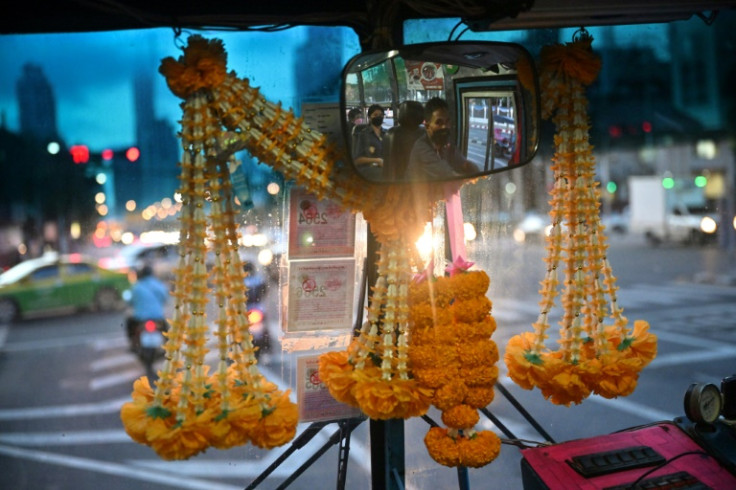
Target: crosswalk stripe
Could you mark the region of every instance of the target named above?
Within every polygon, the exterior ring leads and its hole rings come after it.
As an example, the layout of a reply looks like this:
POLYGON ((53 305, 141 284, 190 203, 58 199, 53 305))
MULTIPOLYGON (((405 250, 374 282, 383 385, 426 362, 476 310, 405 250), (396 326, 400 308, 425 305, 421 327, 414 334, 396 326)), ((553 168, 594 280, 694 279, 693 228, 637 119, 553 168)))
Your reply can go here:
POLYGON ((107 375, 94 377, 90 380, 89 385, 90 390, 96 391, 118 385, 129 383, 131 383, 143 374, 141 366, 137 368, 133 368, 107 375))
POLYGON ((94 360, 90 364, 91 371, 96 372, 129 364, 136 360, 133 354, 127 352, 117 355, 94 360))

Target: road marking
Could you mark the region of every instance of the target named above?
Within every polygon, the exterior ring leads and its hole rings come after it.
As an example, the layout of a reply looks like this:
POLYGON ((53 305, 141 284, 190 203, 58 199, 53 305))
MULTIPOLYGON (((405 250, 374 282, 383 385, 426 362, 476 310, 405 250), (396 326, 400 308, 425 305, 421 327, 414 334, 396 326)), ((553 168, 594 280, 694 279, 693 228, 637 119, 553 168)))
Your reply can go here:
POLYGON ((682 414, 674 414, 653 408, 646 405, 622 398, 609 399, 594 395, 588 398, 590 401, 620 411, 648 420, 672 420, 682 414))
POLYGON ((175 488, 185 490, 241 490, 243 485, 229 485, 216 482, 194 479, 190 476, 182 477, 171 474, 167 474, 160 470, 151 471, 138 466, 109 462, 66 455, 62 455, 44 451, 31 450, 8 446, 0 445, 0 453, 7 456, 32 460, 47 464, 51 464, 111 475, 119 476, 125 478, 169 485, 175 488))
MULTIPOLYGON (((0 443, 28 447, 67 446, 78 445, 109 444, 136 444, 124 430, 116 429, 107 430, 6 433, 0 435, 0 443)), ((285 477, 291 474, 294 468, 301 466, 323 445, 329 441, 329 426, 317 434, 307 443, 289 456, 288 463, 280 466, 280 476, 285 477)), ((281 453, 275 450, 257 462, 242 466, 240 461, 221 463, 232 467, 232 477, 254 477, 260 475, 281 453)), ((208 467, 209 461, 204 465, 197 461, 175 462, 179 467, 174 471, 178 474, 183 474, 195 476, 223 476, 222 471, 208 467)), ((349 458, 366 472, 370 472, 369 456, 362 445, 351 439, 349 458)), ((135 464, 163 472, 172 470, 172 462, 162 461, 140 460, 135 464)), ((296 439, 302 434, 309 424, 303 423, 298 426, 296 439)), ((290 446, 284 445, 284 450, 290 446)))
POLYGON ((691 347, 698 347, 715 350, 724 347, 724 342, 702 338, 702 337, 667 331, 662 331, 652 330, 659 340, 685 345, 691 347))
POLYGON ((656 357, 645 369, 655 369, 672 366, 681 365, 688 363, 706 363, 710 361, 725 359, 736 359, 736 347, 722 347, 714 349, 684 353, 675 353, 656 357))
POLYGON ((97 403, 55 406, 39 407, 32 407, 13 409, 0 409, 0 421, 17 420, 40 419, 83 416, 90 415, 119 412, 122 404, 131 400, 128 395, 124 398, 113 399, 97 403))
POLYGON ((122 365, 128 364, 132 361, 135 361, 135 356, 130 353, 125 353, 119 355, 98 359, 90 363, 90 369, 95 372, 107 369, 114 367, 118 367, 122 365))
POLYGON ((29 446, 34 447, 74 445, 106 444, 129 443, 134 442, 123 429, 110 429, 109 430, 79 431, 39 432, 7 433, 0 434, 0 442, 17 446, 29 446))
POLYGON ((48 349, 66 347, 73 345, 90 344, 95 345, 112 342, 116 336, 111 335, 102 337, 98 335, 97 336, 87 335, 77 335, 68 337, 17 342, 12 342, 6 343, 3 349, 7 352, 15 352, 34 351, 42 349, 48 349))
POLYGON ((95 391, 126 383, 130 383, 136 379, 143 375, 142 368, 134 368, 104 376, 98 376, 90 380, 89 386, 90 390, 95 391))
POLYGON ((97 338, 92 341, 92 345, 95 351, 99 351, 115 349, 129 345, 129 340, 125 335, 121 334, 116 334, 118 335, 107 337, 101 338, 97 338))

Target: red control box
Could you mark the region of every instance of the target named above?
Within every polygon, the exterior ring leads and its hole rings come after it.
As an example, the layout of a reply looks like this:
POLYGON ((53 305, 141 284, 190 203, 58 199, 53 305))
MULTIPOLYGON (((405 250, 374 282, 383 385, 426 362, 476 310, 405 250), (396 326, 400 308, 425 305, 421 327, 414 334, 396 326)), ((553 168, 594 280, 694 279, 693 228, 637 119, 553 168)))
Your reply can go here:
POLYGON ((525 490, 581 489, 620 490, 631 488, 636 481, 638 488, 689 488, 736 489, 736 476, 722 466, 681 429, 671 421, 654 424, 598 437, 575 440, 549 446, 522 450, 522 477, 525 490))

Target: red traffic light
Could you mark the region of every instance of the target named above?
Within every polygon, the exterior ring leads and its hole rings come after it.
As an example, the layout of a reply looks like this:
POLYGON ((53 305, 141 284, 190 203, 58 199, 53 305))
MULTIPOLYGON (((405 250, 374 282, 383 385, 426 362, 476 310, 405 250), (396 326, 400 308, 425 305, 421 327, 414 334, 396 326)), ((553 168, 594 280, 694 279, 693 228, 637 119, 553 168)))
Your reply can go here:
POLYGON ((74 145, 70 147, 69 151, 75 164, 83 164, 88 162, 90 153, 88 147, 85 145, 74 145))
POLYGON ((106 150, 103 150, 101 155, 103 160, 107 161, 112 160, 114 155, 113 150, 109 149, 104 149, 106 150))
POLYGON ((140 156, 140 150, 136 147, 129 147, 125 154, 127 159, 131 162, 135 162, 140 156))
POLYGON ((156 323, 152 320, 148 320, 144 323, 144 327, 147 332, 152 332, 156 331, 156 323))

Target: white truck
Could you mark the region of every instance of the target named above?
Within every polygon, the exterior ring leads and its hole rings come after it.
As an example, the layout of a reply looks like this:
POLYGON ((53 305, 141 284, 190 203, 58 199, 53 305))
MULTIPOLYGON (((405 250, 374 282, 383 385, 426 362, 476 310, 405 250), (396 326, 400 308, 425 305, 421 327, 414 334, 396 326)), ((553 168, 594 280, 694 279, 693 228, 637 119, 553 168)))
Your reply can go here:
POLYGON ((674 181, 670 189, 665 187, 661 176, 631 176, 628 181, 629 193, 629 232, 643 234, 649 243, 655 245, 665 242, 684 242, 704 244, 714 239, 717 226, 716 217, 706 211, 706 202, 702 189, 695 187, 688 188, 674 181))

